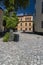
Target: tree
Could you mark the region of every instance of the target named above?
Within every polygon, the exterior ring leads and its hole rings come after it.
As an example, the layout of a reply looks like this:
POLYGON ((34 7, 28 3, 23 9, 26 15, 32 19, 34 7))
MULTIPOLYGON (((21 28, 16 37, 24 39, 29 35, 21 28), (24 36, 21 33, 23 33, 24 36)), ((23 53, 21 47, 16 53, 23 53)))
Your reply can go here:
POLYGON ((19 8, 21 8, 25 9, 29 3, 29 0, 1 0, 0 1, 3 1, 4 4, 9 11, 16 10, 19 8))
POLYGON ((7 10, 4 14, 3 20, 6 21, 6 28, 15 28, 17 26, 18 22, 18 18, 14 12, 13 12, 11 16, 7 13, 9 12, 7 10))
MULTIPOLYGON (((7 11, 5 13, 4 17, 4 21, 6 21, 6 28, 15 28, 18 22, 18 19, 15 13, 14 12, 15 10, 16 12, 18 8, 22 8, 25 9, 29 3, 29 0, 0 0, 0 2, 3 1, 3 3, 6 7, 7 11), (10 13, 13 12, 13 14, 10 13), (11 16, 10 17, 10 15, 11 15, 11 16)), ((11 35, 12 35, 12 34, 11 33, 11 35)))
MULTIPOLYGON (((16 13, 12 12, 10 13, 12 13, 11 16, 8 12, 8 11, 7 9, 4 13, 4 18, 3 16, 4 23, 6 21, 6 24, 5 28, 10 30, 10 33, 6 33, 3 39, 4 41, 13 40, 14 38, 13 29, 15 29, 16 25, 17 27, 18 21, 18 16, 17 18, 16 13), (10 35, 9 36, 9 34, 10 34, 10 35)), ((4 24, 4 25, 5 25, 5 24, 4 24)))
MULTIPOLYGON (((5 0, 0 0, 0 3, 2 1, 3 3, 6 7, 7 11, 4 13, 6 13, 4 17, 5 20, 3 21, 7 20, 5 21, 10 23, 11 23, 11 20, 14 21, 16 21, 16 16, 12 17, 10 17, 11 12, 13 12, 19 8, 24 8, 24 10, 29 3, 29 0, 5 0), (10 21, 10 22, 9 22, 9 21, 10 21)), ((17 22, 15 22, 15 23, 16 23, 17 22)), ((8 26, 8 23, 7 24, 8 26)))

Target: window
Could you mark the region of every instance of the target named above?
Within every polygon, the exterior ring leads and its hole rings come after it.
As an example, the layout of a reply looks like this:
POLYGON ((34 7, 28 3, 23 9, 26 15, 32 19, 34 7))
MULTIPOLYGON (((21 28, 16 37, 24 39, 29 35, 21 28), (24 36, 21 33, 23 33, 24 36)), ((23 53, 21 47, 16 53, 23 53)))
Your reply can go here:
POLYGON ((31 21, 31 18, 27 17, 26 19, 25 17, 25 21, 31 21))
POLYGON ((31 28, 28 29, 31 30, 31 28))
POLYGON ((22 17, 20 20, 22 21, 22 17))
POLYGON ((29 26, 31 26, 31 23, 29 23, 29 26))
POLYGON ((19 21, 22 21, 22 18, 19 18, 19 21))
POLYGON ((22 28, 21 29, 22 31, 22 28))
POLYGON ((22 26, 22 22, 20 25, 22 26))
POLYGON ((27 28, 24 29, 27 30, 27 28))
POLYGON ((34 0, 34 3, 36 3, 36 0, 34 0))
POLYGON ((35 10, 35 14, 34 14, 36 17, 36 7, 35 10))
POLYGON ((25 26, 27 26, 27 23, 25 23, 25 26))
POLYGON ((43 22, 42 20, 41 26, 43 29, 43 22))
POLYGON ((43 12, 43 1, 42 3, 42 14, 43 12))

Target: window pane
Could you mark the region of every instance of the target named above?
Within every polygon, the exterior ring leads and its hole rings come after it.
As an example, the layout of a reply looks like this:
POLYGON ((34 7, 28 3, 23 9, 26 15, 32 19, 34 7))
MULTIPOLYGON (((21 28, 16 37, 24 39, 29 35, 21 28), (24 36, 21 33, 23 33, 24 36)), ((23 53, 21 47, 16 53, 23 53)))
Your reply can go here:
POLYGON ((29 26, 31 26, 31 23, 29 23, 29 26))
POLYGON ((27 26, 27 23, 25 23, 25 26, 27 26))
POLYGON ((31 21, 31 18, 25 18, 25 21, 31 21))
POLYGON ((22 17, 21 20, 22 22, 22 17))
POLYGON ((43 29, 43 22, 42 20, 41 26, 43 29))
POLYGON ((42 3, 42 14, 43 12, 43 1, 42 3))
POLYGON ((22 21, 22 18, 19 18, 19 21, 22 21))
POLYGON ((22 28, 21 29, 22 31, 22 28))
POLYGON ((20 25, 22 26, 22 22, 20 25))
POLYGON ((27 28, 24 29, 27 30, 27 28))
POLYGON ((31 28, 28 29, 31 30, 31 28))

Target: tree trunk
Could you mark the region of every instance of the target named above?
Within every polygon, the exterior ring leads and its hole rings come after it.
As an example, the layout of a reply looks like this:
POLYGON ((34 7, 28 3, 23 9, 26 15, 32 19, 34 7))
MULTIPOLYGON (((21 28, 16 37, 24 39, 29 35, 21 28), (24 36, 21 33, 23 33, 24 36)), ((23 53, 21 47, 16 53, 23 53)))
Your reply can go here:
POLYGON ((13 31, 14 30, 10 29, 10 36, 9 41, 13 41, 14 37, 13 31))

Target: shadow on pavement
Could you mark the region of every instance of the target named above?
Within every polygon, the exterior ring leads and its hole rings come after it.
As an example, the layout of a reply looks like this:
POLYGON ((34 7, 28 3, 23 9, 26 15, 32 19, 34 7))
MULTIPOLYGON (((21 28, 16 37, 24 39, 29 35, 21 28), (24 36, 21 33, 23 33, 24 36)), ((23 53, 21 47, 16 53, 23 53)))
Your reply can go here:
POLYGON ((43 33, 41 32, 42 33, 38 32, 22 32, 20 33, 31 34, 39 35, 43 36, 43 33))
POLYGON ((5 32, 0 32, 0 38, 2 38, 5 34, 5 32))

